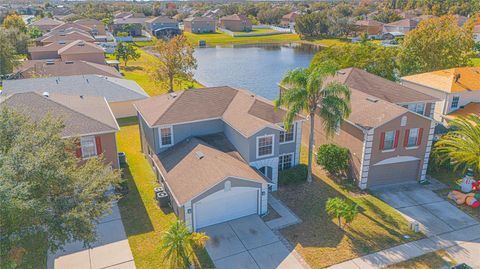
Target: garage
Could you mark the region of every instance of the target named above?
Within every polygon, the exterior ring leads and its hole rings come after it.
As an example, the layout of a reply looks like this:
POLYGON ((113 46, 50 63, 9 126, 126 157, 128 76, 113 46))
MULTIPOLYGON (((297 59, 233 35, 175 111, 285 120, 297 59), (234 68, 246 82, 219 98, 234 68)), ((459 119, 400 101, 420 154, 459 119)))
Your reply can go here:
POLYGON ((369 171, 368 178, 367 186, 370 187, 389 184, 401 183, 409 181, 418 181, 419 172, 420 164, 420 160, 416 160, 414 161, 410 161, 398 163, 375 165, 371 166, 369 171))
POLYGON ((202 228, 211 225, 227 221, 245 216, 258 213, 259 207, 259 188, 241 187, 235 187, 228 190, 227 189, 218 191, 210 195, 195 203, 193 208, 194 224, 195 229, 202 228))

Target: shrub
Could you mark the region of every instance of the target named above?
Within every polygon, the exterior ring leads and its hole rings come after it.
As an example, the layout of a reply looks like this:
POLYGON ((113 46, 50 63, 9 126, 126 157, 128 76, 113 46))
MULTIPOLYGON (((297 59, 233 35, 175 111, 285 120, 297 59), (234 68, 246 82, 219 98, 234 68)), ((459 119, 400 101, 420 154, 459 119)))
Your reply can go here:
POLYGON ((279 173, 278 183, 280 186, 299 183, 305 182, 307 175, 307 169, 306 165, 302 164, 300 164, 290 169, 284 170, 279 173))
POLYGON ((334 144, 324 144, 319 147, 317 157, 317 162, 322 168, 328 172, 333 175, 337 175, 341 173, 345 173, 347 171, 348 167, 349 156, 349 152, 347 148, 340 147, 334 144))

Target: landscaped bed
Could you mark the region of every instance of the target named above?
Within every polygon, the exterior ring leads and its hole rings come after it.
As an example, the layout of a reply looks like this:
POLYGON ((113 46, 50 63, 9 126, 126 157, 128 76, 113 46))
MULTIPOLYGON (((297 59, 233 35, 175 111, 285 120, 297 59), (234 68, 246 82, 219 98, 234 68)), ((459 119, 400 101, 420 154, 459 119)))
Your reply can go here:
MULTIPOLYGON (((164 268, 163 253, 159 246, 161 237, 168 227, 172 223, 177 219, 174 213, 169 210, 163 210, 158 207, 154 198, 153 189, 157 185, 155 176, 150 166, 141 151, 139 128, 136 118, 128 118, 118 121, 121 125, 121 130, 118 134, 117 138, 119 150, 125 152, 128 164, 124 169, 124 176, 128 181, 129 193, 119 201, 119 206, 124 226, 134 258, 135 264, 137 268, 164 268)), ((206 251, 200 251, 197 255, 201 262, 203 268, 213 268, 213 264, 210 259, 206 251)))
MULTIPOLYGON (((313 268, 322 268, 374 252, 385 249, 414 240, 424 238, 423 234, 415 233, 409 230, 408 223, 397 211, 377 198, 369 194, 349 191, 324 174, 319 168, 314 167, 314 181, 310 183, 299 183, 281 186, 274 195, 286 204, 303 222, 299 224, 281 230, 281 234, 296 248, 313 268), (343 231, 338 228, 336 221, 331 219, 325 212, 325 206, 326 200, 331 197, 341 197, 352 201, 358 204, 360 213, 352 223, 343 231), (406 234, 409 238, 405 239, 406 234)), ((302 163, 306 162, 306 148, 302 147, 302 163)))

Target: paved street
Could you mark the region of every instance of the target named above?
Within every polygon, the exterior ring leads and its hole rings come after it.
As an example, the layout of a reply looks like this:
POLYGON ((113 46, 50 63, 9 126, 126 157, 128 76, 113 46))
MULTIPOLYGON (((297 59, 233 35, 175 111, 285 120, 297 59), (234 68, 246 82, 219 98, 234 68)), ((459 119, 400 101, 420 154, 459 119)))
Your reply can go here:
POLYGON ((293 252, 289 251, 276 235, 272 231, 261 219, 258 215, 250 215, 250 216, 211 226, 201 229, 202 232, 206 232, 210 238, 207 243, 206 248, 217 269, 229 268, 234 269, 240 268, 245 269, 271 269, 278 268, 299 269, 303 268, 300 261, 296 257, 293 252))
POLYGON ((74 242, 66 245, 64 251, 59 251, 54 254, 50 254, 47 259, 47 269, 98 269, 102 268, 109 269, 135 269, 132 253, 125 232, 117 204, 112 207, 112 213, 102 219, 97 226, 98 239, 91 248, 84 248, 82 242, 74 242))

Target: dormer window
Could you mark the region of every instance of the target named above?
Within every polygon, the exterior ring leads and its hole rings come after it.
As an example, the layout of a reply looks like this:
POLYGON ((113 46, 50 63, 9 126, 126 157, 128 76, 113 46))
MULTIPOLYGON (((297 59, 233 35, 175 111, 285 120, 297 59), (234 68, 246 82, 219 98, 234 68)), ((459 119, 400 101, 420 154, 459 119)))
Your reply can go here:
POLYGON ((409 110, 415 112, 419 114, 424 115, 425 108, 425 104, 423 103, 412 103, 414 104, 410 104, 403 106, 409 110))

